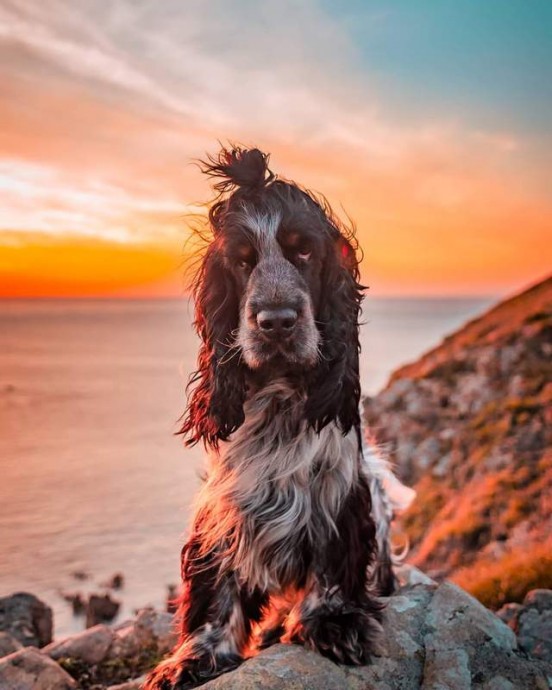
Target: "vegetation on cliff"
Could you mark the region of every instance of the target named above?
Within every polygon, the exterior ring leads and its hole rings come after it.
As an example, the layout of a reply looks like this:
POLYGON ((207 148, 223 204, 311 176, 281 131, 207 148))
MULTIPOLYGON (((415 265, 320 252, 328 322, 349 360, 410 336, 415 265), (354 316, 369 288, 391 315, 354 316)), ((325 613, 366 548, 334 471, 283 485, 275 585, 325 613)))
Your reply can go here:
POLYGON ((387 446, 402 478, 415 487, 419 495, 401 521, 411 543, 410 561, 438 577, 448 576, 493 609, 508 601, 521 601, 530 588, 552 588, 552 311, 552 277, 505 301, 469 323, 418 360, 394 372, 385 390, 365 403, 366 419, 377 441, 387 446))

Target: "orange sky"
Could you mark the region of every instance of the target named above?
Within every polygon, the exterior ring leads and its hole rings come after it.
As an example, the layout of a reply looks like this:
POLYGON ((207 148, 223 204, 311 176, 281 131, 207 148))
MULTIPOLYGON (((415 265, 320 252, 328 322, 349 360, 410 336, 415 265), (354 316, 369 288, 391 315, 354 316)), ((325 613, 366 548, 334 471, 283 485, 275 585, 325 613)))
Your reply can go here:
MULTIPOLYGON (((178 5, 170 17, 122 1, 117 12, 62 1, 56 14, 31 1, 19 10, 0 8, 0 210, 0 296, 175 296, 182 295, 188 231, 185 216, 210 197, 209 186, 190 161, 216 149, 218 139, 254 144, 272 153, 273 170, 325 194, 338 212, 341 205, 355 222, 364 252, 363 275, 373 294, 505 294, 536 280, 551 270, 552 203, 547 185, 546 142, 538 132, 494 118, 466 117, 452 104, 446 112, 412 106, 413 116, 393 111, 378 80, 361 60, 346 30, 314 2, 297 20, 316 30, 306 41, 298 28, 287 30, 282 60, 282 20, 276 10, 264 9, 270 15, 263 49, 279 58, 268 67, 257 60, 259 37, 252 31, 222 50, 220 40, 207 48, 202 38, 211 26, 208 11, 178 5), (322 38, 332 35, 331 47, 322 38)), ((239 24, 240 12, 221 16, 221 36, 239 24)), ((249 7, 251 25, 260 20, 249 7)))

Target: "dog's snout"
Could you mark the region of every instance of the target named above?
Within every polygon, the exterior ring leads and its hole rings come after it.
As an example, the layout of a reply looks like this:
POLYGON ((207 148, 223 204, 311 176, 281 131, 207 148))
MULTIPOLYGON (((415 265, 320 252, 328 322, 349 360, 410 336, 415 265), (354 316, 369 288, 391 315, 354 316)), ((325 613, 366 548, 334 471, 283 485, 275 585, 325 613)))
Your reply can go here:
POLYGON ((298 314, 294 309, 288 308, 280 308, 276 309, 265 309, 260 311, 257 315, 257 323, 260 330, 264 335, 270 338, 286 337, 291 334, 297 322, 298 314))

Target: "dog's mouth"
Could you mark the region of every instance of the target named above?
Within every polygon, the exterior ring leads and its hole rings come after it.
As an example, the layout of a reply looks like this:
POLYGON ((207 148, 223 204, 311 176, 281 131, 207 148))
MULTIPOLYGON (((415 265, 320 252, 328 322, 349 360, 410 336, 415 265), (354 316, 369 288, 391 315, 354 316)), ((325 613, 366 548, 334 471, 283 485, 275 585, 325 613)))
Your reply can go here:
POLYGON ((277 342, 265 342, 266 353, 270 359, 281 359, 291 361, 298 361, 300 358, 297 345, 294 341, 293 337, 289 336, 277 342))
POLYGON ((317 347, 309 347, 309 342, 304 339, 295 335, 274 339, 268 339, 259 334, 247 338, 247 342, 242 344, 243 357, 247 365, 252 369, 259 369, 265 366, 284 365, 298 367, 311 368, 316 365, 318 358, 318 352, 317 347))

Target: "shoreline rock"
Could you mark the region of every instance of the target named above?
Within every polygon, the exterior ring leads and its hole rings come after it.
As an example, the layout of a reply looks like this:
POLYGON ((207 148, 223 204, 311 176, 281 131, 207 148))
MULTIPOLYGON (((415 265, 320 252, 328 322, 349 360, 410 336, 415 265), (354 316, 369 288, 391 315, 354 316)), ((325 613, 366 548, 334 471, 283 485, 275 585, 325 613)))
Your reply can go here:
POLYGON ((107 592, 106 594, 91 594, 88 599, 85 609, 86 615, 86 627, 89 628, 100 623, 111 622, 116 616, 121 606, 120 602, 113 599, 107 592))
POLYGON ((0 689, 5 690, 50 690, 77 690, 78 686, 76 681, 54 661, 31 645, 0 659, 0 689))
POLYGON ((52 641, 53 629, 53 618, 52 609, 34 595, 26 592, 20 592, 0 598, 0 631, 7 632, 24 646, 42 647, 52 641))

